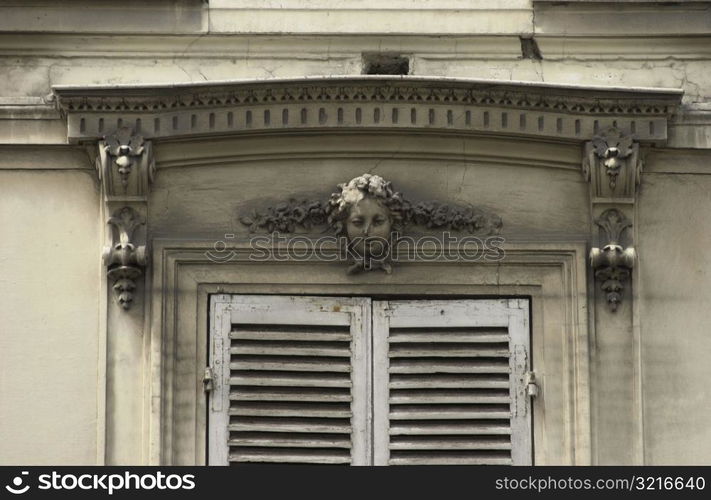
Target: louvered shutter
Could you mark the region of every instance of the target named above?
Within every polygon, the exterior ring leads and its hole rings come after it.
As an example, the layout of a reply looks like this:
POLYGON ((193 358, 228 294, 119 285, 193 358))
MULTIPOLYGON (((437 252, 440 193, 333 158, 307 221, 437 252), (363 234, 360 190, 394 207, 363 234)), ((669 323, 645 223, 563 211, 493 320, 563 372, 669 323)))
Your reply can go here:
POLYGON ((510 464, 523 465, 531 463, 530 401, 526 394, 526 373, 529 368, 528 302, 524 300, 458 300, 454 301, 373 301, 374 384, 374 460, 376 465, 425 464, 510 464))
POLYGON ((367 464, 372 462, 369 428, 369 378, 371 307, 369 299, 312 297, 222 295, 213 297, 213 320, 210 351, 215 384, 209 402, 210 464, 261 463, 367 464))

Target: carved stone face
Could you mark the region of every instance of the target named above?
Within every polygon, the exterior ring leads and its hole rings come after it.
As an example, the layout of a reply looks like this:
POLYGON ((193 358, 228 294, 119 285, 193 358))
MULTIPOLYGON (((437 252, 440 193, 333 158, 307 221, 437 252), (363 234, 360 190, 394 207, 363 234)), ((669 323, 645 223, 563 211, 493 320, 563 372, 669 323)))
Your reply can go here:
POLYGON ((346 232, 349 240, 353 245, 353 249, 360 255, 377 259, 382 259, 386 257, 392 226, 392 219, 389 209, 376 199, 372 197, 364 197, 351 208, 346 221, 346 232))

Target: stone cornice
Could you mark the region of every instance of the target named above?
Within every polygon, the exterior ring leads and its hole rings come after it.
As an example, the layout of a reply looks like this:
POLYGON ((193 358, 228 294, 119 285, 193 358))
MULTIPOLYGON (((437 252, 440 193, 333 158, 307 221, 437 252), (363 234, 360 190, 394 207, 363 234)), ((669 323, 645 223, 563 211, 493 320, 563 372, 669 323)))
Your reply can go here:
MULTIPOLYGON (((355 34, 310 35, 284 34, 225 34, 215 33, 156 35, 144 34, 140 35, 123 34, 119 37, 110 34, 38 33, 32 35, 0 32, 0 55, 12 57, 24 56, 41 57, 96 57, 128 60, 145 57, 156 58, 208 58, 212 60, 250 58, 292 58, 298 60, 357 59, 359 63, 363 52, 394 52, 417 55, 424 58, 451 58, 454 53, 460 58, 485 58, 516 59, 521 56, 520 40, 517 34, 505 36, 473 35, 450 35, 446 37, 422 34, 363 35, 355 34)), ((670 52, 677 53, 672 45, 670 52)), ((150 82, 150 75, 144 79, 150 82)))
MULTIPOLYGON (((519 34, 503 35, 452 35, 446 36, 409 34, 351 35, 255 34, 223 34, 215 33, 150 35, 146 34, 123 34, 119 37, 109 34, 45 33, 6 33, 0 33, 0 55, 11 57, 54 57, 101 58, 127 62, 139 58, 180 58, 184 60, 193 58, 230 61, 234 59, 287 59, 323 61, 325 56, 330 60, 356 61, 359 68, 362 52, 395 52, 414 55, 424 60, 452 59, 454 53, 460 62, 469 59, 491 59, 515 61, 522 57, 519 34)), ((652 34, 631 38, 619 34, 606 36, 561 34, 544 34, 536 32, 535 37, 545 61, 560 60, 628 60, 698 59, 711 59, 711 34, 688 36, 681 34, 656 35, 652 34)), ((144 80, 150 80, 150 74, 146 73, 144 80)))
POLYGON ((683 60, 706 59, 711 58, 711 37, 707 35, 703 36, 661 35, 649 35, 632 38, 623 36, 572 36, 568 34, 537 34, 535 37, 544 59, 548 61, 570 61, 583 60, 587 61, 656 60, 662 62, 670 58, 677 60, 683 60))
POLYGON ((561 2, 556 0, 533 0, 535 18, 534 22, 536 34, 553 34, 573 36, 619 36, 622 32, 627 36, 670 35, 708 35, 711 18, 708 1, 698 1, 678 0, 673 2, 638 0, 593 1, 589 0, 566 0, 561 2))
POLYGON ((627 131, 643 142, 664 142, 667 137, 667 121, 681 101, 682 90, 674 89, 574 86, 538 83, 406 76, 401 77, 347 76, 256 81, 229 81, 168 85, 59 86, 53 88, 59 110, 67 117, 69 142, 93 141, 119 128, 129 126, 147 138, 169 138, 235 134, 240 132, 311 129, 431 129, 489 133, 584 141, 605 127, 616 127, 627 131))

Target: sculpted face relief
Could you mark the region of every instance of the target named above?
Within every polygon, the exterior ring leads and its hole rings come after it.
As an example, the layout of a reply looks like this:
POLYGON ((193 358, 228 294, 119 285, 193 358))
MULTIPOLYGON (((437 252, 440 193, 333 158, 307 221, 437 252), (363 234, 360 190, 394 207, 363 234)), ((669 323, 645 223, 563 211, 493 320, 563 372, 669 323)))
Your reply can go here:
POLYGON ((346 223, 346 233, 356 252, 366 258, 382 260, 387 253, 392 225, 392 221, 389 209, 385 207, 375 198, 368 196, 356 203, 350 210, 346 223))
POLYGON ((374 269, 381 269, 389 273, 391 272, 390 257, 390 244, 396 216, 403 203, 401 195, 392 189, 391 183, 376 175, 364 174, 338 186, 339 192, 333 193, 328 205, 329 221, 337 234, 343 234, 347 237, 354 260, 347 271, 350 275, 374 269))

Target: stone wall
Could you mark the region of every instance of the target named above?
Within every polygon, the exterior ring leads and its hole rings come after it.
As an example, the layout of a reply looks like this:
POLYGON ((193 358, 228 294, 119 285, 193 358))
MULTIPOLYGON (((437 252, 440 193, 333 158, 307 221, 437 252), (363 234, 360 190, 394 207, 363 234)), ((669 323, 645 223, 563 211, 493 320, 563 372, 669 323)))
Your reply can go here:
MULTIPOLYGON (((635 340, 621 348, 613 337, 593 336, 593 461, 600 463, 711 463, 711 439, 705 417, 711 404, 703 355, 711 346, 707 333, 709 285, 706 217, 711 207, 707 186, 711 151, 711 2, 559 2, 520 0, 427 0, 357 1, 157 0, 120 3, 71 0, 59 7, 42 0, 0 5, 0 218, 5 236, 0 240, 0 432, 2 464, 103 463, 106 450, 106 285, 100 257, 105 231, 92 150, 67 142, 66 122, 52 98, 53 85, 180 83, 225 80, 361 74, 367 53, 396 53, 408 57, 411 75, 572 84, 683 88, 683 105, 670 120, 669 142, 644 148, 644 168, 638 195, 635 237, 640 257, 636 276, 635 330, 626 333, 635 340), (616 383, 634 386, 633 401, 619 401, 616 383), (624 433, 635 433, 633 448, 619 437, 624 433)), ((393 152, 418 154, 408 138, 372 137, 383 156, 358 162, 303 159, 293 162, 226 165, 201 169, 198 190, 191 167, 159 168, 175 154, 167 144, 157 148, 159 170, 149 205, 158 236, 217 234, 239 203, 232 193, 241 188, 258 189, 280 181, 267 195, 276 198, 292 191, 308 191, 308 176, 330 185, 375 167, 414 193, 452 199, 481 198, 504 214, 518 236, 581 239, 590 234, 585 182, 572 165, 583 154, 574 146, 555 146, 568 169, 431 160, 399 160, 393 152)), ((108 462, 147 462, 139 443, 132 443, 125 454, 109 455, 108 462)), ((486 148, 527 147, 505 138, 490 139, 486 148)), ((131 371, 133 351, 119 352, 114 362, 131 371)), ((449 139, 452 151, 465 147, 465 140, 449 139)), ((323 148, 339 148, 337 139, 328 139, 323 148)), ((139 426, 141 408, 130 407, 139 426)))

